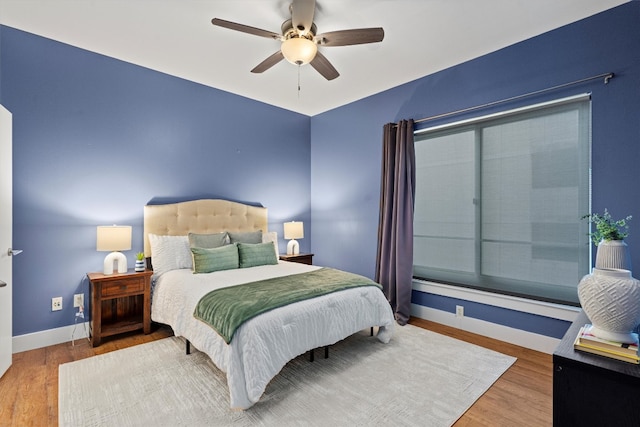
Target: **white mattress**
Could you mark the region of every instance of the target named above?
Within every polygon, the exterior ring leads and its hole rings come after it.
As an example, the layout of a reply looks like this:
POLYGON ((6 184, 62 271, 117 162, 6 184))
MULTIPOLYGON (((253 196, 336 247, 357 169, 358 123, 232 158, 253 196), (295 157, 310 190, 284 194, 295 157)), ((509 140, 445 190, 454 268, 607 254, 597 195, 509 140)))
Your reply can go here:
POLYGON ((379 288, 369 286, 349 289, 282 307, 262 314, 246 322, 239 328, 230 344, 226 344, 216 331, 192 315, 198 300, 210 291, 218 288, 275 277, 311 271, 320 267, 296 263, 280 261, 279 264, 201 274, 193 274, 191 270, 174 270, 165 273, 156 280, 152 300, 152 320, 170 325, 176 336, 184 336, 199 350, 205 352, 220 369, 226 373, 230 394, 230 404, 232 408, 246 409, 258 401, 264 392, 267 385, 289 360, 312 349, 333 344, 361 330, 374 326, 381 326, 376 338, 385 343, 390 340, 394 325, 394 318, 389 304, 379 288))

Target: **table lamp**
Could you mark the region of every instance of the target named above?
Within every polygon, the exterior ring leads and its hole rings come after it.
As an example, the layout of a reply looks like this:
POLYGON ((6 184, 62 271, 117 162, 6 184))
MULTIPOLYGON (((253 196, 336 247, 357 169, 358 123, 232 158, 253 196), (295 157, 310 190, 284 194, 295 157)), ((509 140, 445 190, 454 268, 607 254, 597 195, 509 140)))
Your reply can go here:
POLYGON ((103 272, 105 275, 114 273, 114 267, 116 267, 118 273, 123 273, 127 272, 127 263, 126 256, 118 251, 131 250, 131 246, 132 226, 120 226, 115 225, 111 226, 97 226, 97 251, 111 251, 105 258, 103 272))
POLYGON ((295 255, 299 254, 299 243, 294 239, 299 239, 304 237, 303 226, 303 222, 298 222, 293 221, 284 223, 284 239, 290 239, 287 246, 287 255, 295 255))

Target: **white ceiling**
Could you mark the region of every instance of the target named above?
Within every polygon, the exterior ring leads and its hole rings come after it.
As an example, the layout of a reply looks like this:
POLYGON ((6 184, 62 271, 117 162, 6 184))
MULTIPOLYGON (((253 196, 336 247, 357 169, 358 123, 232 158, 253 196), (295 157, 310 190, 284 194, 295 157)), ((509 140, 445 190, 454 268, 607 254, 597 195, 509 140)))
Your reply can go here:
POLYGON ((209 22, 215 17, 279 33, 282 22, 289 17, 288 0, 0 0, 0 24, 12 27, 125 61, 311 116, 405 83, 624 3, 629 0, 317 0, 318 8, 314 21, 320 33, 337 30, 382 26, 386 37, 381 43, 355 46, 319 48, 341 75, 333 81, 327 81, 308 65, 299 68, 301 89, 298 94, 298 67, 283 61, 261 74, 249 73, 253 67, 279 49, 279 42, 214 26, 209 22))

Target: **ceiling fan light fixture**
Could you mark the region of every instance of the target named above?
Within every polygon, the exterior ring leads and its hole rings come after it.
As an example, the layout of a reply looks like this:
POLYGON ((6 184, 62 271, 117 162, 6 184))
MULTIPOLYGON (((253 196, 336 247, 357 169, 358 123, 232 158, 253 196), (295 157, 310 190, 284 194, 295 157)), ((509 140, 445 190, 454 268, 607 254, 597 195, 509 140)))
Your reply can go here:
POLYGON ((295 65, 302 65, 307 64, 315 58, 317 51, 317 45, 313 41, 303 37, 293 37, 283 41, 281 45, 281 51, 286 60, 295 65))

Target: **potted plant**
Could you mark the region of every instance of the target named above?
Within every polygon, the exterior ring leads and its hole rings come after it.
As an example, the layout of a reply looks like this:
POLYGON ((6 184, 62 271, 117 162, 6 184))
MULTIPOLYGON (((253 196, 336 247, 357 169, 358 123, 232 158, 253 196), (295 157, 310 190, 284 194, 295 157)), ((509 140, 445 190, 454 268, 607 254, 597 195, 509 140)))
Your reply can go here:
POLYGON ((633 218, 630 215, 622 219, 614 220, 606 208, 603 214, 594 213, 584 216, 583 219, 588 219, 590 223, 595 224, 595 230, 589 233, 590 238, 597 248, 595 268, 614 268, 631 270, 630 256, 624 238, 628 236, 629 225, 628 222, 633 218))
POLYGON ((136 255, 135 270, 137 272, 141 272, 145 270, 145 264, 144 253, 139 251, 136 255))
POLYGON ((588 234, 596 246, 602 241, 621 240, 628 236, 629 227, 628 222, 632 219, 632 215, 619 220, 613 220, 606 207, 602 215, 595 213, 583 216, 583 219, 587 219, 596 226, 596 230, 588 234))

